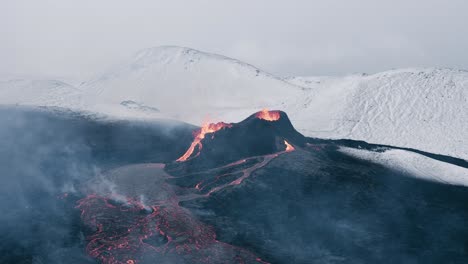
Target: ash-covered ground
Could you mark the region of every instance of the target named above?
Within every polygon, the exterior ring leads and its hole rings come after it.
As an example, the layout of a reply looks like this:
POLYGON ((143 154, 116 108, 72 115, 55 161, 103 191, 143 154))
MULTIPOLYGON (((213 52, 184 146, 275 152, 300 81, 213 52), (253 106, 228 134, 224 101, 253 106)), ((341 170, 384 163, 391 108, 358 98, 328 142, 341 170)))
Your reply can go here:
MULTIPOLYGON (((322 263, 465 263, 468 259, 468 188, 420 179, 410 173, 348 155, 339 149, 344 147, 382 152, 392 147, 342 140, 323 140, 304 137, 295 130, 285 113, 279 111, 259 112, 236 124, 221 124, 197 128, 186 124, 169 121, 152 122, 100 121, 57 110, 6 108, 0 110, 0 170, 2 178, 0 208, 0 263, 322 263)), ((467 169, 466 161, 413 150, 408 150, 445 163, 467 169)))

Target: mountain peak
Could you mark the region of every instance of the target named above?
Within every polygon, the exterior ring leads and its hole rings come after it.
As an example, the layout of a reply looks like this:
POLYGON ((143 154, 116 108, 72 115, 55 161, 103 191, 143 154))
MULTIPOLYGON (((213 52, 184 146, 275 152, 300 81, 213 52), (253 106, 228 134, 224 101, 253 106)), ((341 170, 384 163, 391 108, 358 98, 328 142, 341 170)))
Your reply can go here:
POLYGON ((177 63, 181 63, 186 66, 199 63, 201 62, 210 61, 214 63, 220 63, 228 65, 252 72, 258 75, 264 75, 276 79, 280 79, 248 63, 243 62, 236 59, 215 53, 211 53, 187 47, 170 45, 165 45, 163 46, 159 46, 143 49, 135 53, 131 59, 129 64, 133 65, 133 67, 137 67, 148 66, 152 64, 160 64, 165 65, 177 63))
POLYGON ((209 56, 209 54, 193 49, 187 47, 173 46, 159 46, 155 47, 143 49, 135 53, 132 59, 136 62, 146 61, 150 60, 159 61, 165 61, 182 57, 198 56, 202 55, 203 56, 209 56))

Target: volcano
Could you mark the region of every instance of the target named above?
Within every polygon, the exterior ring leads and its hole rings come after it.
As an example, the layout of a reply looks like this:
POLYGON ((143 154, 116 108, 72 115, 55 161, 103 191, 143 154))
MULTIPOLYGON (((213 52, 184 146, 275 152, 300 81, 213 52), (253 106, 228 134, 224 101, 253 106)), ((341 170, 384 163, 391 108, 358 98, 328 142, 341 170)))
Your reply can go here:
POLYGON ((264 155, 276 153, 283 151, 292 151, 295 147, 306 147, 307 140, 303 135, 296 131, 286 113, 282 111, 276 110, 269 111, 265 109, 261 111, 253 114, 241 122, 229 124, 224 123, 206 124, 202 127, 194 132, 194 141, 186 152, 175 163, 168 166, 168 170, 179 167, 198 169, 214 167, 240 160, 244 158, 264 155))

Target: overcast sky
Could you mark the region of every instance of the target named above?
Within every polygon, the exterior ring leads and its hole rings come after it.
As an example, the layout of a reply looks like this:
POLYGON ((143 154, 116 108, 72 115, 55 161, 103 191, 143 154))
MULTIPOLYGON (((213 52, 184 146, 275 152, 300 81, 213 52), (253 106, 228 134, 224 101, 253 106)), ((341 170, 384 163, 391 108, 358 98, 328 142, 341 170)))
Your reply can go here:
POLYGON ((140 49, 163 45, 178 45, 221 54, 243 60, 269 72, 282 76, 299 75, 333 75, 360 72, 372 73, 393 68, 410 67, 447 67, 468 69, 468 0, 306 0, 302 1, 248 0, 188 0, 184 1, 124 0, 0 0, 0 74, 88 76, 130 56, 140 49))

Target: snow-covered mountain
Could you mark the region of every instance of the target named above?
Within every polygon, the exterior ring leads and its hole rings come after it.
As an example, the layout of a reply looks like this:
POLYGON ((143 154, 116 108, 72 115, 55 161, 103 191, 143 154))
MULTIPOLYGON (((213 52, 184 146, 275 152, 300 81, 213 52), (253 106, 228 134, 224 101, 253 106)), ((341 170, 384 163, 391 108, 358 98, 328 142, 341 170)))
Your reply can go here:
POLYGON ((161 112, 194 122, 200 122, 200 115, 216 114, 218 109, 255 109, 275 106, 289 98, 294 98, 302 93, 300 88, 262 71, 250 65, 224 56, 206 53, 188 48, 169 46, 164 46, 140 51, 127 61, 90 81, 86 82, 81 86, 88 98, 88 102, 94 101, 93 105, 98 104, 103 105, 103 112, 111 106, 119 105, 124 101, 132 101, 162 110, 161 112))
POLYGON ((310 136, 323 137, 359 139, 374 143, 385 144, 415 148, 431 152, 450 155, 468 159, 468 72, 448 69, 405 69, 384 72, 371 75, 353 75, 342 77, 300 77, 288 79, 293 83, 309 87, 303 98, 299 99, 297 103, 288 106, 288 112, 302 132, 310 136))
POLYGON ((115 118, 172 118, 199 125, 203 120, 237 122, 253 112, 265 107, 283 110, 287 112, 295 127, 307 136, 326 138, 347 138, 416 149, 468 159, 468 72, 448 69, 415 69, 395 70, 369 75, 360 74, 338 77, 304 77, 282 78, 276 77, 250 65, 231 58, 181 47, 165 46, 141 51, 126 61, 82 84, 76 88, 63 82, 51 80, 42 81, 22 80, 4 81, 0 83, 0 103, 55 106, 102 114, 115 118))

